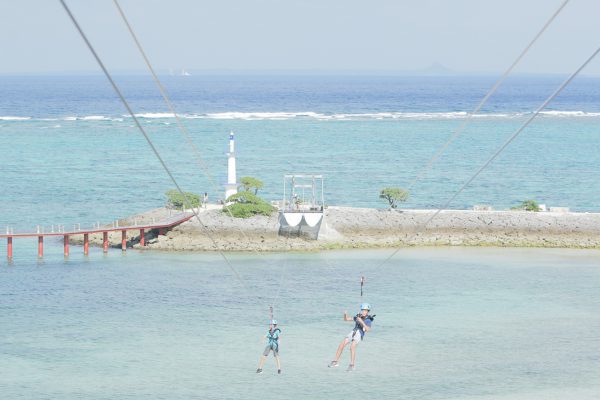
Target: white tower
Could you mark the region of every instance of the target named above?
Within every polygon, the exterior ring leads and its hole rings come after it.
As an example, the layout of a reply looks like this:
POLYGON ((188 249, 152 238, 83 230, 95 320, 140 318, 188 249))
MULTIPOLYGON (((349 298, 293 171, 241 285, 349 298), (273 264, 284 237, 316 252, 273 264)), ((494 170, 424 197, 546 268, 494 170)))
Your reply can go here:
POLYGON ((228 173, 227 182, 225 185, 225 200, 232 195, 237 193, 236 167, 235 152, 235 148, 234 133, 230 131, 229 140, 229 152, 227 153, 228 159, 228 173))

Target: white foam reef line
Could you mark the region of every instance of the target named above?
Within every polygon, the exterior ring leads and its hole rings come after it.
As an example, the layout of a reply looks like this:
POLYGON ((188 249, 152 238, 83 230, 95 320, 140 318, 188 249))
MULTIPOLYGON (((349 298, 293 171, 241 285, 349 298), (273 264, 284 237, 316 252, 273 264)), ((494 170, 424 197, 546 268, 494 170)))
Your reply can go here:
MULTIPOLYGON (((462 111, 442 112, 384 112, 362 113, 323 113, 310 111, 294 112, 279 111, 275 112, 248 112, 231 111, 218 113, 184 114, 178 115, 184 119, 229 120, 277 120, 310 119, 324 121, 398 120, 458 120, 468 118, 468 113, 462 111)), ((57 118, 37 118, 29 116, 0 116, 0 121, 114 121, 119 122, 132 117, 124 115, 118 116, 87 115, 83 116, 68 116, 57 118)), ((555 118, 600 118, 600 112, 551 110, 541 112, 542 117, 555 118)), ((521 118, 531 114, 528 112, 499 112, 495 113, 484 113, 472 115, 476 119, 508 119, 521 118)), ((136 114, 136 118, 153 120, 158 119, 174 119, 174 113, 149 112, 136 114)))
POLYGON ((0 120, 5 121, 20 121, 29 120, 32 118, 30 117, 12 116, 0 116, 0 120))

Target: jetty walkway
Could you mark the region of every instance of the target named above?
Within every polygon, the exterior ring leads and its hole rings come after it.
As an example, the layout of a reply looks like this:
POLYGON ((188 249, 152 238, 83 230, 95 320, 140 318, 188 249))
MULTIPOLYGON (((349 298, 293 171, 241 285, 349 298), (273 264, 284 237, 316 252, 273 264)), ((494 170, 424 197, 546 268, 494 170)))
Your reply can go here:
POLYGON ((145 247, 145 232, 153 230, 157 230, 159 235, 164 235, 167 230, 191 219, 195 215, 191 212, 183 212, 168 217, 158 221, 154 221, 148 224, 138 225, 118 226, 118 221, 111 227, 103 227, 98 224, 90 229, 81 229, 80 225, 74 225, 72 230, 66 231, 62 225, 57 225, 57 231, 52 227, 51 232, 46 232, 38 227, 37 232, 19 232, 15 233, 8 227, 6 233, 0 233, 0 238, 7 238, 7 255, 8 259, 13 259, 13 239, 17 238, 38 237, 38 257, 42 258, 44 249, 44 238, 54 236, 63 236, 64 256, 69 256, 69 241, 71 236, 79 235, 83 235, 83 250, 85 255, 89 255, 89 241, 90 235, 97 234, 102 234, 103 238, 103 251, 108 252, 109 243, 107 235, 111 232, 121 232, 121 248, 125 252, 127 241, 127 232, 133 230, 139 230, 140 245, 145 247))

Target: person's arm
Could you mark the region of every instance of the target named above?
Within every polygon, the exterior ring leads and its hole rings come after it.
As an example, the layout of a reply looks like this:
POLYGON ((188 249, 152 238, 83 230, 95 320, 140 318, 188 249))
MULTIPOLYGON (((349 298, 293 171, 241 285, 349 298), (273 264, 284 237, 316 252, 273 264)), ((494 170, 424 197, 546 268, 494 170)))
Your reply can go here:
POLYGON ((370 326, 365 323, 365 321, 361 318, 357 318, 356 321, 358 321, 361 325, 364 332, 368 332, 370 330, 370 326))
POLYGON ((270 333, 272 332, 268 331, 267 334, 264 335, 263 339, 265 343, 268 343, 269 341, 270 333))
POLYGON ((347 311, 344 311, 344 321, 351 322, 353 322, 354 321, 353 317, 348 316, 347 311))

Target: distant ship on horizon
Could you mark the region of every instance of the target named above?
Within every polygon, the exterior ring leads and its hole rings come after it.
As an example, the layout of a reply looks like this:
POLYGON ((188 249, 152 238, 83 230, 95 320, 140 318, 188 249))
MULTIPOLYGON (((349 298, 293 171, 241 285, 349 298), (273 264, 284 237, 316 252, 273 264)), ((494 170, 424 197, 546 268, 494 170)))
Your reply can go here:
MULTIPOLYGON (((191 76, 191 74, 189 72, 182 68, 180 74, 177 75, 181 76, 191 76)), ((171 76, 175 76, 176 74, 172 68, 169 68, 169 75, 171 76)))

